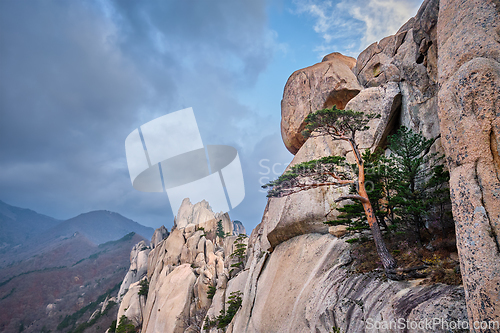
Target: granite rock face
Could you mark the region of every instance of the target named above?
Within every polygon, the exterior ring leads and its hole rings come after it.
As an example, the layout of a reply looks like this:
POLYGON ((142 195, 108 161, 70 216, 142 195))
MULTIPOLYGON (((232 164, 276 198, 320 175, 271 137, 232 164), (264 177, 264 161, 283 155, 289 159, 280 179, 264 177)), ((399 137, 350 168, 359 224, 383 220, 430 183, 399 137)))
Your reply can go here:
POLYGON ((190 305, 192 301, 193 288, 196 281, 196 276, 189 264, 184 264, 174 268, 164 276, 151 281, 150 288, 151 297, 149 297, 149 292, 145 311, 143 317, 143 332, 183 332, 189 325, 187 321, 189 317, 190 305))
POLYGON ((208 202, 204 200, 193 205, 188 198, 185 198, 179 208, 178 213, 175 217, 175 228, 180 229, 186 228, 187 233, 193 232, 197 228, 204 228, 212 230, 216 230, 217 224, 221 220, 223 227, 229 234, 233 233, 234 226, 227 213, 219 212, 220 213, 213 212, 208 202))
MULTIPOLYGON (((227 302, 225 290, 230 280, 241 272, 241 267, 231 266, 240 260, 230 255, 237 249, 236 242, 237 236, 231 236, 235 228, 244 233, 245 229, 241 222, 234 227, 227 214, 214 214, 206 201, 193 205, 186 199, 179 210, 180 220, 177 216, 176 221, 189 221, 173 229, 167 238, 156 241, 153 249, 144 249, 144 242, 137 244, 131 252, 131 269, 127 274, 120 290, 120 305, 117 321, 124 315, 132 321, 136 327, 142 326, 142 332, 199 332, 207 313, 218 315, 227 302), (140 283, 137 278, 131 279, 132 273, 149 283, 147 295, 139 295, 140 283), (216 235, 218 222, 214 217, 223 221, 222 226, 226 237, 220 238, 216 235), (217 287, 217 295, 212 299, 208 297, 210 287, 217 287), (209 221, 205 220, 207 216, 212 217, 209 221)), ((155 235, 165 235, 166 228, 162 227, 155 231, 155 235)), ((241 243, 246 244, 248 240, 246 239, 241 243)))
MULTIPOLYGON (((330 205, 341 195, 347 194, 349 188, 319 187, 280 198, 270 198, 261 223, 266 226, 264 230, 269 242, 270 247, 274 247, 280 243, 296 236, 309 233, 328 233, 328 226, 322 222, 334 219, 339 213, 330 205)), ((347 108, 378 114, 381 118, 374 119, 369 122, 370 129, 356 134, 356 139, 361 149, 369 148, 373 149, 385 143, 390 130, 398 120, 401 112, 401 94, 397 83, 391 82, 379 87, 365 89, 347 103, 347 108)), ((333 155, 346 156, 350 162, 355 162, 350 145, 343 141, 334 141, 327 137, 315 137, 308 139, 295 155, 287 170, 292 166, 307 161, 333 155)))
MULTIPOLYGON (((345 194, 348 189, 336 189, 332 187, 321 187, 292 194, 288 196, 280 198, 269 198, 262 220, 263 232, 269 242, 269 248, 274 247, 280 243, 296 236, 309 233, 328 233, 328 226, 322 222, 333 219, 338 215, 338 212, 331 207, 331 203, 341 195, 345 194)), ((310 138, 306 142, 299 150, 290 164, 287 169, 299 163, 336 154, 345 156, 350 149, 350 145, 340 142, 335 142, 328 138, 324 137, 310 138)))
POLYGON ((235 220, 234 222, 233 220, 233 235, 236 236, 240 234, 246 234, 246 230, 243 224, 239 221, 235 220))
POLYGON ((166 226, 161 226, 160 228, 156 229, 153 235, 150 243, 150 247, 153 249, 163 240, 167 238, 169 234, 168 230, 164 227, 166 226))
MULTIPOLYGON (((290 239, 278 245, 271 254, 254 255, 249 262, 242 306, 226 332, 330 332, 333 326, 344 332, 402 332, 397 329, 380 330, 368 323, 395 322, 401 319, 417 323, 430 318, 443 318, 449 321, 467 321, 463 288, 439 284, 428 286, 417 286, 409 282, 397 282, 384 279, 381 273, 363 274, 352 274, 345 268, 350 262, 350 245, 332 235, 308 234, 290 239)), ((448 332, 437 325, 428 332, 448 332)), ((410 329, 407 332, 422 332, 426 330, 410 329)))
MULTIPOLYGON (((438 71, 441 88, 438 95, 441 138, 450 170, 451 178, 450 185, 462 275, 467 296, 467 305, 470 321, 500 320, 500 160, 499 156, 500 134, 500 3, 496 1, 467 1, 441 0, 438 23, 438 71)), ((477 332, 491 332, 487 330, 477 330, 477 332)))
POLYGON ((142 320, 143 312, 145 308, 145 299, 139 296, 140 286, 139 281, 130 285, 126 293, 122 298, 118 312, 117 318, 118 322, 123 315, 124 315, 133 322, 134 326, 138 326, 142 324, 142 320))
POLYGON ((120 287, 118 295, 118 302, 120 302, 125 294, 129 289, 131 285, 139 281, 146 275, 148 267, 148 257, 150 249, 143 240, 135 245, 131 252, 130 256, 130 260, 131 264, 129 269, 120 287))

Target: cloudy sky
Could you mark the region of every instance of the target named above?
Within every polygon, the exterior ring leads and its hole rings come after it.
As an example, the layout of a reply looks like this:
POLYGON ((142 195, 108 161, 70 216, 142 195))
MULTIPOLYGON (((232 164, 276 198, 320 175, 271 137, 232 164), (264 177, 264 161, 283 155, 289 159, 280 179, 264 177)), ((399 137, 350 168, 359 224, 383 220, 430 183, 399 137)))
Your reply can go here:
POLYGON ((393 33, 416 12, 422 0, 343 0, 339 1, 295 0, 210 1, 200 0, 179 1, 167 0, 130 1, 122 0, 57 1, 30 1, 4 0, 0 3, 0 200, 12 205, 28 208, 63 220, 91 210, 112 210, 150 227, 173 226, 173 216, 166 193, 139 193, 131 185, 126 162, 124 143, 128 134, 141 125, 160 116, 188 107, 193 107, 204 144, 231 145, 239 150, 245 180, 246 196, 243 202, 229 213, 232 218, 242 221, 249 231, 259 223, 266 203, 265 193, 260 192, 260 184, 278 176, 293 157, 284 147, 280 134, 280 103, 285 82, 292 72, 320 61, 324 55, 336 51, 355 57, 369 44, 393 33))

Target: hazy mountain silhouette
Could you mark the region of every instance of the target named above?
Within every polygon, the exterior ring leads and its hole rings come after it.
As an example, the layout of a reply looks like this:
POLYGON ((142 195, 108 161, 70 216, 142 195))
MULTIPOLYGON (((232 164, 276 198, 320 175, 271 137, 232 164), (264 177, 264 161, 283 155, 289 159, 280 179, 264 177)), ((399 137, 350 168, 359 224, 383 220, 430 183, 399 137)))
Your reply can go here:
POLYGON ((9 205, 0 200, 0 250, 18 245, 41 233, 57 225, 61 221, 51 217, 41 214, 29 209, 21 208, 9 205))
POLYGON ((62 222, 47 231, 42 235, 49 238, 58 237, 68 237, 72 235, 76 232, 80 233, 96 244, 100 244, 119 239, 131 232, 134 232, 149 240, 152 236, 154 232, 154 228, 146 227, 117 213, 108 211, 101 210, 82 214, 62 222))
MULTIPOLYGON (((130 264, 129 259, 131 248, 142 239, 148 243, 154 232, 153 228, 146 227, 117 213, 106 211, 92 211, 64 221, 58 220, 31 210, 12 206, 0 201, 0 281, 0 331, 16 333, 22 324, 26 332, 39 332, 45 328, 53 331, 69 316, 80 310, 86 304, 96 301, 112 289, 114 295, 130 264)), ((100 319, 102 327, 109 327, 118 310, 115 306, 108 315, 100 319)), ((84 312, 78 320, 70 322, 65 329, 70 329, 82 321, 87 320, 91 313, 84 312)))
POLYGON ((119 239, 129 233, 134 232, 149 240, 154 232, 153 228, 144 226, 117 213, 102 210, 85 213, 64 221, 59 220, 36 212, 32 210, 11 206, 0 200, 0 252, 4 253, 9 252, 14 253, 8 261, 24 259, 30 254, 41 251, 47 246, 51 247, 61 240, 71 237, 76 233, 80 233, 96 245, 119 239))

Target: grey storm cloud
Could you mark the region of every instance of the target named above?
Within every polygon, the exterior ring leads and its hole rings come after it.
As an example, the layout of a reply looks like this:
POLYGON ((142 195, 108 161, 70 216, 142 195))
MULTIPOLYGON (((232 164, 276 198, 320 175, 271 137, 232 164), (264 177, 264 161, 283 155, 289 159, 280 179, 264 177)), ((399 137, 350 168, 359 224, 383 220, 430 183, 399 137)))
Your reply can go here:
MULTIPOLYGON (((131 186, 125 159, 124 140, 131 131, 146 122, 164 114, 193 106, 204 143, 232 145, 240 151, 244 171, 249 170, 250 189, 255 185, 255 157, 274 145, 257 146, 262 138, 278 130, 268 119, 238 102, 237 92, 253 85, 272 59, 276 45, 275 36, 268 27, 264 1, 79 1, 21 1, 7 0, 0 3, 0 199, 14 205, 24 206, 58 218, 68 218, 88 210, 105 209, 117 211, 142 223, 156 227, 161 224, 172 225, 167 197, 135 191, 131 186)), ((259 218, 262 212, 253 208, 255 203, 266 202, 256 191, 249 193, 240 215, 252 219, 259 218)), ((280 159, 291 159, 288 154, 281 152, 280 159)), ((280 142, 279 135, 273 135, 273 142, 280 142)))

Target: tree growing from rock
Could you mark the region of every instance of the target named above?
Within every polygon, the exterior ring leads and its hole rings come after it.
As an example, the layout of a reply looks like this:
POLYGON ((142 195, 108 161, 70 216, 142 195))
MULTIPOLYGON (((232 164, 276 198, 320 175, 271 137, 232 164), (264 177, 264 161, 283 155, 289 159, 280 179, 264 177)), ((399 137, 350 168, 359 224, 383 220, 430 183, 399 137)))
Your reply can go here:
MULTIPOLYGON (((388 220, 392 221, 394 216, 391 198, 392 194, 390 190, 394 181, 390 160, 383 156, 384 152, 381 148, 373 152, 366 150, 362 156, 364 162, 365 176, 365 185, 367 189, 368 195, 374 211, 375 216, 380 226, 387 230, 390 228, 387 223, 388 220)), ((324 222, 330 225, 347 224, 351 226, 347 230, 356 231, 361 231, 369 228, 364 210, 360 201, 350 204, 346 204, 342 207, 335 207, 340 213, 335 220, 324 222)), ((357 191, 355 184, 351 185, 350 193, 354 195, 357 191)), ((356 170, 356 164, 352 166, 356 170)))
POLYGON ((118 324, 115 331, 117 333, 135 333, 135 327, 131 320, 129 319, 124 315, 122 315, 118 324))
POLYGON ((224 228, 223 227, 222 220, 220 220, 217 222, 217 226, 216 235, 217 236, 222 239, 225 238, 224 228))
POLYGON ((338 110, 335 105, 330 109, 322 109, 308 115, 305 121, 306 125, 303 135, 309 137, 329 136, 334 140, 346 141, 351 146, 357 168, 357 175, 346 161, 345 157, 339 156, 330 156, 319 159, 301 163, 292 167, 277 179, 263 186, 263 188, 269 188, 267 197, 279 197, 323 186, 341 187, 355 185, 356 193, 342 196, 335 201, 339 202, 348 199, 361 201, 375 244, 378 254, 386 272, 393 270, 396 266, 396 261, 389 252, 383 239, 381 231, 376 219, 374 210, 365 187, 365 175, 364 162, 360 151, 355 139, 356 132, 370 129, 367 125, 370 120, 379 116, 350 110, 338 110))
POLYGON ((245 234, 239 234, 235 241, 234 245, 236 249, 234 251, 230 256, 232 258, 236 258, 238 262, 231 264, 232 270, 231 268, 230 274, 232 273, 234 269, 242 270, 244 268, 246 259, 246 252, 247 246, 244 242, 244 241, 248 236, 245 234))
POLYGON ((443 169, 441 162, 443 157, 436 153, 431 153, 430 149, 435 140, 426 138, 419 133, 415 133, 405 127, 401 127, 397 133, 389 137, 389 148, 391 152, 390 158, 393 165, 393 188, 394 194, 390 201, 395 208, 396 214, 401 221, 405 221, 408 227, 413 230, 419 243, 422 243, 421 231, 426 228, 426 219, 432 211, 436 211, 436 218, 442 229, 445 230, 445 208, 450 201, 448 188, 445 186, 449 179, 449 173, 443 169))
MULTIPOLYGON (((427 230, 426 223, 430 221, 438 224, 443 233, 443 237, 446 237, 446 229, 450 228, 448 222, 451 218, 451 205, 449 191, 447 184, 449 180, 449 174, 441 163, 442 158, 439 154, 430 152, 430 148, 435 140, 426 138, 420 133, 416 133, 405 127, 401 127, 396 134, 389 136, 389 147, 391 154, 386 157, 381 149, 374 152, 367 150, 362 154, 364 165, 369 198, 380 226, 386 229, 405 228, 413 232, 417 236, 417 240, 421 245, 422 241, 421 230, 427 230)), ((336 220, 327 222, 329 224, 351 224, 350 230, 360 230, 368 228, 363 208, 360 202, 356 202, 337 209, 341 213, 336 220)), ((353 187, 350 192, 355 192, 357 188, 353 187)))
POLYGON ((227 307, 221 309, 220 314, 213 319, 207 317, 203 328, 207 331, 211 329, 212 327, 216 327, 220 329, 225 329, 229 324, 241 306, 243 293, 239 291, 231 292, 228 298, 227 307))
POLYGON ((139 282, 140 288, 140 289, 138 293, 139 296, 143 296, 147 298, 147 297, 149 290, 149 281, 146 279, 144 279, 139 282))

